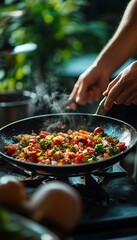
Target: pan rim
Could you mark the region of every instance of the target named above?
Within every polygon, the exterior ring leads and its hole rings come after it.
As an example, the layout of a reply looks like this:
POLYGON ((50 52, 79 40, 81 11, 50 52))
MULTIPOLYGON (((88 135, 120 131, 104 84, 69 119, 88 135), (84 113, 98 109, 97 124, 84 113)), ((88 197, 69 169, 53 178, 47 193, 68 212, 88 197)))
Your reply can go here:
POLYGON ((65 115, 74 116, 74 115, 79 116, 87 116, 98 117, 110 120, 117 121, 117 122, 125 124, 134 130, 136 133, 137 135, 137 129, 130 124, 124 121, 117 118, 112 117, 108 116, 99 115, 95 114, 85 113, 66 113, 60 112, 62 113, 57 113, 45 114, 37 115, 29 117, 24 118, 17 120, 5 125, 4 126, 0 128, 0 132, 4 129, 17 123, 23 122, 26 121, 35 119, 40 118, 46 117, 61 116, 65 115))

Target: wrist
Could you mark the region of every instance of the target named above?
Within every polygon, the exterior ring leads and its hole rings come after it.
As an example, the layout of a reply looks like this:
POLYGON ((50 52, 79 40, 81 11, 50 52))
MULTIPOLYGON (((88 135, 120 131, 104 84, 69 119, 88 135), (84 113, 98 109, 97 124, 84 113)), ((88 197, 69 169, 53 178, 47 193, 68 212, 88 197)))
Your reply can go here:
POLYGON ((110 79, 114 71, 112 70, 109 63, 104 61, 101 59, 97 59, 97 62, 96 60, 94 64, 93 64, 95 68, 96 68, 100 71, 102 76, 104 76, 104 78, 109 79, 110 79))

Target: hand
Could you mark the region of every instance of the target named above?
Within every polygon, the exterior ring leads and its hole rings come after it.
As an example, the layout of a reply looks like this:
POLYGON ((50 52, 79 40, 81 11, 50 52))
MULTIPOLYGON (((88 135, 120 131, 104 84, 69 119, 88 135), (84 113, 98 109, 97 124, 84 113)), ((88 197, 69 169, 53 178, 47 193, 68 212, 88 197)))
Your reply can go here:
POLYGON ((117 104, 122 104, 126 105, 135 104, 137 105, 137 61, 135 61, 123 70, 108 86, 106 90, 103 94, 105 96, 107 96, 106 100, 104 105, 107 110, 111 109, 114 103, 117 104))
MULTIPOLYGON (((75 99, 75 102, 79 104, 84 104, 91 103, 97 101, 102 97, 102 93, 106 88, 108 84, 109 80, 109 76, 106 70, 105 72, 102 67, 96 66, 95 64, 90 67, 83 73, 80 76, 75 85, 71 94, 70 95, 69 99, 75 99)), ((76 107, 73 103, 71 106, 72 110, 73 109, 76 107)))

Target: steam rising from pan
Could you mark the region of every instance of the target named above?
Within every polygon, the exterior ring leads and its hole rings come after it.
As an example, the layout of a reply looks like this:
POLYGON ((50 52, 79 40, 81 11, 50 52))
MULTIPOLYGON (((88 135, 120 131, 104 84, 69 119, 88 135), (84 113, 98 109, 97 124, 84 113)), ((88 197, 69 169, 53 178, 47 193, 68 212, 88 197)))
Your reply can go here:
POLYGON ((54 113, 58 113, 62 112, 62 108, 63 108, 65 102, 67 102, 68 96, 68 95, 66 92, 67 90, 61 87, 61 85, 58 80, 54 77, 50 77, 49 75, 49 78, 44 80, 41 80, 39 77, 35 79, 35 90, 38 100, 37 109, 36 107, 36 112, 42 114, 54 113))
POLYGON ((46 119, 45 117, 45 120, 42 125, 42 129, 45 130, 52 132, 59 131, 63 131, 65 132, 70 129, 73 130, 77 130, 84 129, 88 131, 93 131, 94 129, 94 124, 95 124, 91 118, 88 119, 85 114, 85 118, 82 116, 84 116, 83 114, 81 115, 79 114, 75 116, 74 113, 59 113, 58 115, 50 114, 50 116, 46 119))

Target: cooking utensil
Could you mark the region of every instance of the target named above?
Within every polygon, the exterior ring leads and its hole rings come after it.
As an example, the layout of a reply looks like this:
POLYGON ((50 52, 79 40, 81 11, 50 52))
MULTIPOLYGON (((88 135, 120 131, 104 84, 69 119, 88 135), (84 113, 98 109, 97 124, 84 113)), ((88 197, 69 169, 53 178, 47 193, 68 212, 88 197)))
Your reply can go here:
MULTIPOLYGON (((108 112, 104 107, 104 103, 106 99, 106 97, 105 97, 100 101, 95 113, 97 115, 106 115, 107 111, 108 112)), ((77 106, 77 103, 76 103, 74 98, 70 99, 68 99, 67 102, 66 101, 62 108, 62 112, 67 111, 65 110, 71 109, 70 106, 72 103, 76 104, 77 106)))
POLYGON ((73 103, 77 105, 77 103, 76 103, 74 98, 70 99, 68 99, 63 105, 61 109, 61 112, 64 112, 68 110, 71 110, 70 105, 73 103))
POLYGON ((104 107, 104 103, 106 99, 106 97, 104 97, 100 102, 96 110, 95 114, 98 115, 106 115, 107 111, 108 112, 104 107))
POLYGON ((24 119, 17 121, 5 126, 0 129, 0 156, 7 161, 17 167, 40 174, 49 175, 67 176, 74 175, 82 175, 86 173, 91 173, 96 172, 123 160, 124 158, 135 145, 137 142, 137 132, 134 127, 120 120, 113 118, 94 114, 68 113, 64 113, 62 114, 53 114, 41 115, 29 118, 24 119), (103 128, 107 135, 111 135, 113 137, 117 137, 120 141, 124 141, 128 148, 124 151, 115 155, 108 159, 100 160, 96 162, 81 164, 73 165, 55 166, 51 166, 34 163, 20 161, 16 159, 6 155, 4 149, 5 145, 13 142, 13 136, 23 133, 31 133, 33 129, 33 131, 38 133, 42 130, 57 131, 66 131, 70 129, 74 130, 85 129, 92 132, 98 126, 103 128))

